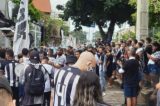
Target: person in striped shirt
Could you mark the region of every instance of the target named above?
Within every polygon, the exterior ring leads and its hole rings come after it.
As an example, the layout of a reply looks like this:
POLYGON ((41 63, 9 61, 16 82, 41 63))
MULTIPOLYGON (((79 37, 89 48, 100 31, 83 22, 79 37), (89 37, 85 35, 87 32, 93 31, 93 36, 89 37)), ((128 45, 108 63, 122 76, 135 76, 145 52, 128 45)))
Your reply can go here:
POLYGON ((67 66, 56 72, 54 76, 54 106, 72 106, 76 90, 76 87, 80 77, 81 72, 86 71, 93 71, 96 65, 96 61, 94 55, 91 53, 86 51, 81 54, 79 58, 75 64, 71 66, 67 66))
POLYGON ((14 54, 13 50, 9 49, 7 50, 6 51, 6 59, 7 59, 5 67, 5 73, 4 71, 5 76, 8 80, 13 93, 13 99, 16 100, 16 106, 19 106, 19 91, 18 87, 19 83, 19 78, 20 77, 16 76, 15 72, 15 68, 18 63, 18 62, 14 60, 14 54))

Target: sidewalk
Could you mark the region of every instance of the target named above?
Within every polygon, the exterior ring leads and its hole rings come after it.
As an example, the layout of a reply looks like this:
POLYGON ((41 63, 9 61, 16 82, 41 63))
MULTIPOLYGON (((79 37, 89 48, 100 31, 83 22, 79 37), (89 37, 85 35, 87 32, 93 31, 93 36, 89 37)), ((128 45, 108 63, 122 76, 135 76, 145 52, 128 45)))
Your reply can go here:
MULTIPOLYGON (((113 88, 109 88, 106 90, 106 94, 103 98, 105 102, 112 105, 113 106, 122 106, 123 103, 124 105, 124 97, 123 90, 122 90, 118 87, 114 86, 113 88)), ((138 98, 138 105, 136 106, 145 106, 144 103, 144 101, 141 95, 139 95, 138 98)))

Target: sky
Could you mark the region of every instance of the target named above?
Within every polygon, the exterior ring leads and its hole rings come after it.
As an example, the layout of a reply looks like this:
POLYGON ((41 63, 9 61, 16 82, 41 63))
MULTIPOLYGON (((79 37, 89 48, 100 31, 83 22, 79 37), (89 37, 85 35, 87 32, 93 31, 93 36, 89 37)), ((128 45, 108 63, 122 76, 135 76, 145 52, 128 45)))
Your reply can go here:
POLYGON ((50 0, 52 7, 53 11, 54 10, 56 9, 56 11, 57 11, 56 6, 59 5, 65 5, 66 4, 68 0, 50 0))

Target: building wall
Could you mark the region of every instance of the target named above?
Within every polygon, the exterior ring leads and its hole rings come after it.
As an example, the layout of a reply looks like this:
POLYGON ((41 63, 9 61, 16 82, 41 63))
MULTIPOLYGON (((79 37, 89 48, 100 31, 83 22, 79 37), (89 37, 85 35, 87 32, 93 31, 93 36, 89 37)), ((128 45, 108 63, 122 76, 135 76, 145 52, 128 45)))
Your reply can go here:
POLYGON ((9 38, 7 38, 0 30, 0 47, 5 48, 10 48, 11 47, 11 43, 9 38))
POLYGON ((8 1, 10 0, 0 0, 0 10, 5 16, 6 18, 10 17, 8 15, 8 1))

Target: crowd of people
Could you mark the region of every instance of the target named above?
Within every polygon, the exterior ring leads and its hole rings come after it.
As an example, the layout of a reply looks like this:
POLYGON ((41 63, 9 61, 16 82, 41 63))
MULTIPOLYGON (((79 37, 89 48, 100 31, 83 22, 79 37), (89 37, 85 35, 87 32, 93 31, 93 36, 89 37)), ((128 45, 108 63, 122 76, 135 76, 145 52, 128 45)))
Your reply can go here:
POLYGON ((110 104, 105 103, 103 100, 103 96, 105 96, 108 89, 113 88, 114 82, 118 81, 121 85, 121 89, 123 89, 125 101, 126 106, 137 106, 137 96, 141 93, 149 97, 147 105, 150 106, 160 106, 160 85, 159 81, 160 73, 160 45, 158 42, 154 42, 151 38, 145 38, 147 39, 138 41, 135 39, 130 39, 127 41, 114 42, 110 43, 105 43, 99 40, 98 40, 94 46, 90 45, 86 47, 80 48, 73 48, 72 46, 68 46, 68 48, 59 48, 55 51, 50 48, 36 48, 28 50, 29 49, 24 48, 18 56, 14 56, 14 53, 12 49, 0 49, 0 103, 4 104, 3 106, 69 106, 110 106, 110 104))

